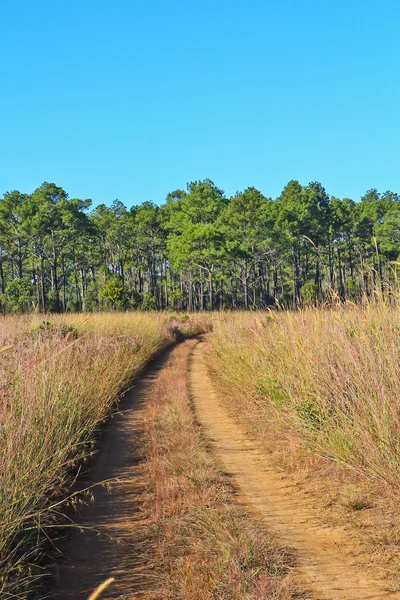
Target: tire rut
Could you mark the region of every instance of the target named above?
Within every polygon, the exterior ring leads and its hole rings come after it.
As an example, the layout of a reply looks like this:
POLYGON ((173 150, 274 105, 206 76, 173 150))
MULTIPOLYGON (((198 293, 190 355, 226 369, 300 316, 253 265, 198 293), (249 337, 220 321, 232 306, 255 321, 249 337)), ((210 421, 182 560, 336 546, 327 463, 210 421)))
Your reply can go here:
POLYGON ((108 577, 115 577, 114 581, 105 594, 108 599, 132 600, 149 590, 149 558, 145 540, 141 539, 141 503, 145 492, 141 460, 142 426, 146 397, 173 349, 171 348, 147 368, 121 402, 118 410, 104 430, 97 454, 91 462, 90 468, 79 481, 79 489, 94 485, 92 501, 83 506, 73 518, 79 528, 72 529, 63 549, 68 559, 58 567, 55 585, 56 589, 52 591, 51 597, 60 600, 86 600, 91 592, 108 577), (110 481, 111 485, 100 485, 105 481, 110 481))

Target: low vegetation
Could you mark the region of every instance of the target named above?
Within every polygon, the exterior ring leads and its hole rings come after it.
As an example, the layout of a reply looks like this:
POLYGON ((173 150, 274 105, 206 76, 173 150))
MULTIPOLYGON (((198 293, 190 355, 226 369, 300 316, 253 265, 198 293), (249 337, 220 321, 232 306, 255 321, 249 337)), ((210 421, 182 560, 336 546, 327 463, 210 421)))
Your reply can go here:
POLYGON ((268 598, 283 600, 295 597, 288 574, 291 558, 288 552, 279 547, 252 515, 236 503, 233 490, 208 450, 200 429, 195 421, 188 396, 187 383, 187 362, 194 340, 174 350, 168 364, 152 389, 145 428, 147 441, 147 478, 151 492, 148 502, 148 516, 155 542, 154 552, 156 569, 152 574, 157 583, 153 598, 189 600, 238 600, 268 598))
POLYGON ((204 329, 203 324, 162 314, 129 313, 99 315, 48 316, 44 322, 39 316, 9 317, 2 320, 0 332, 0 379, 1 383, 0 406, 0 594, 2 598, 24 597, 40 573, 36 565, 40 561, 42 549, 41 542, 49 536, 52 527, 58 522, 78 464, 90 455, 97 426, 106 418, 119 395, 131 380, 162 347, 173 342, 178 336, 204 329))

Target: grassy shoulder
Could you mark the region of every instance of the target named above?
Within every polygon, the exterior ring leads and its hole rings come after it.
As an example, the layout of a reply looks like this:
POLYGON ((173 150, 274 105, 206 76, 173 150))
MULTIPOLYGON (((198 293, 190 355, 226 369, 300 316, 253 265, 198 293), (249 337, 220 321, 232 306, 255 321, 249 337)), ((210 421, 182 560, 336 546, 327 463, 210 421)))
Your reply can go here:
POLYGON ((2 598, 26 598, 41 573, 37 565, 43 554, 42 541, 47 539, 59 519, 69 495, 76 468, 92 451, 97 427, 106 419, 122 391, 155 355, 179 336, 208 329, 210 324, 201 319, 179 319, 168 314, 142 313, 112 313, 87 315, 47 316, 45 322, 40 315, 3 318, 1 322, 0 336, 0 594, 2 598))
POLYGON ((323 520, 353 527, 353 532, 363 543, 366 551, 388 576, 388 588, 400 588, 398 552, 400 536, 398 505, 400 474, 398 457, 399 447, 400 315, 399 310, 377 303, 361 309, 351 306, 336 310, 306 310, 295 313, 270 314, 266 313, 224 314, 215 320, 210 365, 214 380, 220 391, 229 401, 229 408, 252 436, 260 440, 278 469, 288 473, 323 520))
POLYGON ((289 573, 291 560, 290 553, 280 547, 251 514, 236 502, 234 491, 210 452, 195 420, 188 393, 187 363, 195 341, 188 341, 173 351, 169 361, 154 385, 149 400, 145 430, 146 478, 149 484, 150 494, 147 504, 149 535, 154 541, 154 571, 155 587, 154 598, 190 600, 233 599, 238 600, 262 598, 285 600, 295 597, 289 573))

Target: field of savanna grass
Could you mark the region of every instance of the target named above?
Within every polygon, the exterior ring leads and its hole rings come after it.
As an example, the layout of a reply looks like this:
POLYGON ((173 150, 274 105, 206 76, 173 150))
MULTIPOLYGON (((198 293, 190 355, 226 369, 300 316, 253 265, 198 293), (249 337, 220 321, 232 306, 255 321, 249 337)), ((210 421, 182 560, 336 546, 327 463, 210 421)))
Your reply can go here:
MULTIPOLYGON (((281 470, 305 473, 319 491, 322 487, 348 510, 358 511, 376 506, 383 524, 374 531, 373 544, 397 549, 400 544, 397 508, 400 480, 400 394, 400 309, 378 302, 359 307, 349 304, 335 308, 308 309, 292 312, 215 313, 207 316, 179 317, 164 313, 107 313, 87 315, 12 316, 1 319, 0 332, 0 593, 2 598, 25 597, 39 575, 44 543, 58 523, 67 500, 71 501, 71 487, 77 468, 91 454, 99 425, 106 419, 120 394, 156 353, 183 335, 191 336, 211 330, 210 370, 217 386, 249 433, 259 439, 281 470)), ((187 412, 183 440, 192 445, 190 416, 187 412)), ((172 436, 173 421, 164 412, 165 427, 172 436)), ((153 411, 164 411, 153 397, 153 411)), ((159 498, 160 506, 164 502, 163 491, 159 498)))

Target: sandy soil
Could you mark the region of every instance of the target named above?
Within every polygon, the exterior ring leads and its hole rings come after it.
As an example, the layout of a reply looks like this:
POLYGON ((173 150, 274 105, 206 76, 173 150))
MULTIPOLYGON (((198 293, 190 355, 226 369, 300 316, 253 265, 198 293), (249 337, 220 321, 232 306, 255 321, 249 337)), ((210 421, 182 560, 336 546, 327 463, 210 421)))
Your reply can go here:
POLYGON ((197 417, 224 467, 237 484, 240 497, 261 516, 270 531, 275 532, 280 542, 293 548, 298 558, 298 575, 304 582, 304 577, 317 598, 328 600, 365 600, 400 599, 400 594, 386 591, 384 582, 380 580, 379 570, 372 567, 364 568, 358 563, 364 558, 357 543, 345 529, 328 527, 320 524, 311 513, 306 503, 289 479, 270 467, 267 456, 255 442, 248 439, 236 421, 232 418, 213 388, 205 363, 207 341, 202 341, 195 347, 192 357, 190 373, 191 392, 197 417))

